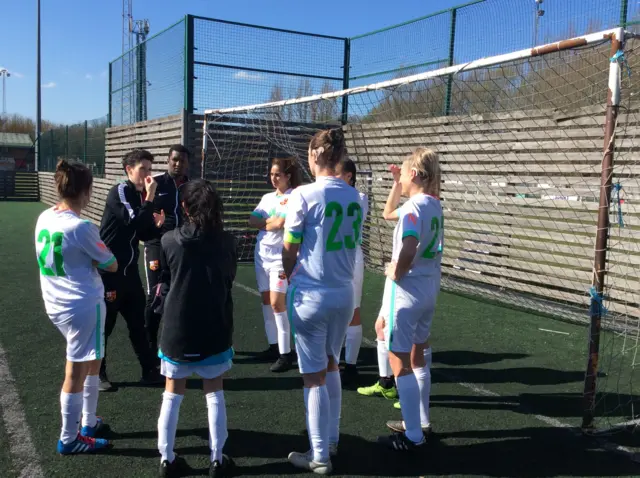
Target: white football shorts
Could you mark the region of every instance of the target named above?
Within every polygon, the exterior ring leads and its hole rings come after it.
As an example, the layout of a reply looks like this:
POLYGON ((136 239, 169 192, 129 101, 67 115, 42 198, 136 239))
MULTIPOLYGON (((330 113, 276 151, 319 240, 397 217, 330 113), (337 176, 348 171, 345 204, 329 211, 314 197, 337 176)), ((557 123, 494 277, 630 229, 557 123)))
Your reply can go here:
POLYGON ((104 334, 106 314, 106 308, 103 298, 89 306, 49 316, 51 321, 55 325, 65 338, 67 343, 66 352, 66 359, 71 362, 84 362, 102 359, 104 355, 104 334))
POLYGON ((188 378, 194 375, 198 376, 204 379, 213 379, 222 375, 232 368, 232 359, 219 364, 206 365, 186 364, 173 364, 162 359, 161 362, 160 373, 164 376, 171 379, 181 379, 188 378))
POLYGON ((432 276, 404 277, 397 283, 387 278, 385 284, 385 289, 380 316, 385 318, 384 336, 389 350, 394 352, 407 353, 411 352, 413 345, 426 343, 429 338, 432 321, 440 288, 440 274, 432 276))
POLYGON ((346 335, 347 329, 352 319, 354 307, 353 287, 351 284, 339 289, 303 289, 293 286, 289 289, 287 296, 287 308, 295 343, 300 373, 304 374, 320 372, 328 367, 328 356, 334 357, 335 362, 339 361, 341 347, 346 335))
POLYGON ((256 251, 255 260, 255 267, 257 284, 259 292, 273 291, 282 293, 286 293, 288 286, 288 282, 282 264, 281 248, 268 250, 266 254, 258 254, 256 251))

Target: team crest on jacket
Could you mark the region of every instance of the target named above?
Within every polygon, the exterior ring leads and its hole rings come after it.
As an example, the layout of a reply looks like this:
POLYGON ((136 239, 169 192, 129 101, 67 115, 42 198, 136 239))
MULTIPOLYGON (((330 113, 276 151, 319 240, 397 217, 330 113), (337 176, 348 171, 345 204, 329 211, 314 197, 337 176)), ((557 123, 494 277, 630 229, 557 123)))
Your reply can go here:
POLYGON ((106 291, 105 296, 106 301, 111 302, 115 301, 116 299, 116 291, 106 291))
POLYGON ((157 271, 159 268, 159 261, 157 260, 152 260, 154 261, 149 261, 149 269, 152 271, 157 271))
POLYGON ((280 280, 284 280, 286 279, 286 275, 284 271, 280 271, 278 277, 280 280))
POLYGON ((288 198, 284 198, 280 203, 280 205, 284 206, 285 205, 287 204, 288 200, 288 198))

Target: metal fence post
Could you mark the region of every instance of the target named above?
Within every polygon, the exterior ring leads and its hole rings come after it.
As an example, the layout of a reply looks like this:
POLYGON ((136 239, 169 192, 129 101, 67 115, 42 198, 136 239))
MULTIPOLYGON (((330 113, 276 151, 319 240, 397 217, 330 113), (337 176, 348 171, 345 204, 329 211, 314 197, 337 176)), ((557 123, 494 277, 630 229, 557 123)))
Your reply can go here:
MULTIPOLYGON (((350 71, 350 38, 345 38, 344 50, 343 73, 343 89, 349 89, 350 71)), ((348 95, 344 95, 342 99, 342 125, 347 124, 348 120, 348 95)))
POLYGON ((621 0, 620 22, 620 27, 625 27, 627 23, 628 11, 628 0, 621 0))
POLYGON ((50 131, 50 158, 51 163, 49 168, 48 171, 55 171, 56 161, 54 149, 54 131, 52 128, 50 131))
MULTIPOLYGON (((606 261, 610 221, 609 214, 609 209, 612 186, 613 165, 615 141, 615 128, 620 105, 621 90, 620 75, 620 64, 615 61, 610 63, 606 113, 604 129, 604 136, 603 159, 601 169, 601 183, 598 214, 594 264, 591 295, 588 360, 584 383, 583 400, 584 405, 582 426, 583 430, 588 431, 594 427, 596 395, 596 384, 598 368, 600 333, 601 329, 601 321, 606 312, 603 305, 604 295, 604 283, 607 266, 606 261)), ((620 28, 611 36, 611 57, 624 48, 624 30, 620 28)))
MULTIPOLYGON (((450 11, 451 18, 450 19, 450 35, 449 46, 448 67, 453 66, 454 62, 454 53, 455 41, 456 25, 457 9, 453 7, 450 11)), ((451 106, 453 79, 453 75, 448 75, 445 97, 444 111, 444 115, 447 116, 450 114, 451 106)))
POLYGON ((190 115, 194 113, 194 82, 195 78, 194 71, 194 52, 195 48, 194 39, 194 17, 191 15, 185 15, 185 32, 184 75, 184 108, 187 112, 190 115))
POLYGON ((107 127, 111 127, 112 121, 112 64, 113 63, 109 62, 108 71, 108 106, 107 123, 107 127))
POLYGON ((84 137, 83 156, 83 160, 86 165, 87 162, 87 157, 88 137, 88 130, 87 128, 88 124, 86 119, 84 122, 84 137))

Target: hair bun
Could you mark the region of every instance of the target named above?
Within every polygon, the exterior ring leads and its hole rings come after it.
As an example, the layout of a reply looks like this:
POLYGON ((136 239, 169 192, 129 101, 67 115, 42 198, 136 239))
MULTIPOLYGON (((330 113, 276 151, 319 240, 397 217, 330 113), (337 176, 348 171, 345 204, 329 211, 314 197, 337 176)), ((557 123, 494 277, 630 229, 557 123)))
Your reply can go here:
POLYGON ((64 159, 64 158, 59 160, 56 166, 56 171, 68 172, 71 168, 71 166, 67 159, 64 159))
POLYGON ((329 129, 329 134, 331 142, 332 145, 341 144, 344 140, 344 134, 342 128, 335 128, 330 130, 329 129))

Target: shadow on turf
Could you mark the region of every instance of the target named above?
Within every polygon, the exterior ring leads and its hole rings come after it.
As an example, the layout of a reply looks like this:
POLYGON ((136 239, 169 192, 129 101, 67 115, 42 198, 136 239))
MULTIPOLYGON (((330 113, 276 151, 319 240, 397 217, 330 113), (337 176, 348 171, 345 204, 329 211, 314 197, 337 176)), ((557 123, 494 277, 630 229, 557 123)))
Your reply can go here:
POLYGON ((458 350, 448 350, 446 351, 437 351, 433 353, 433 362, 452 366, 473 365, 492 363, 499 362, 505 360, 514 360, 526 358, 529 354, 515 353, 492 353, 458 350))
MULTIPOLYGON (((351 435, 340 435, 340 453, 333 459, 334 475, 355 476, 415 476, 419 475, 510 476, 544 477, 561 475, 568 476, 637 476, 640 470, 637 464, 619 455, 598 450, 593 440, 574 436, 561 428, 526 428, 505 430, 472 430, 440 435, 439 439, 433 438, 422 452, 411 455, 400 455, 384 448, 372 441, 351 435)), ((224 452, 236 460, 237 467, 235 475, 248 476, 273 475, 296 475, 304 472, 293 467, 286 461, 290 451, 306 451, 308 443, 306 434, 281 434, 231 429, 224 452), (250 466, 241 466, 248 458, 277 461, 250 466)), ((189 461, 195 455, 207 456, 210 452, 207 446, 208 428, 198 428, 190 430, 179 430, 175 451, 189 461), (203 445, 195 447, 180 447, 180 436, 199 435, 203 440, 203 445)), ((157 458, 157 450, 116 448, 109 452, 115 455, 157 458)), ((123 435, 124 438, 143 438, 155 436, 155 431, 123 435)), ((208 467, 189 470, 189 476, 207 476, 208 467)))

